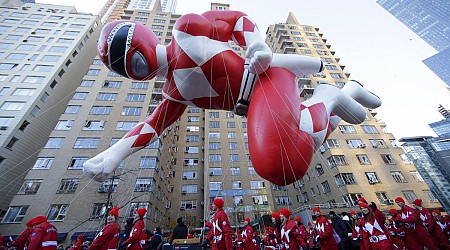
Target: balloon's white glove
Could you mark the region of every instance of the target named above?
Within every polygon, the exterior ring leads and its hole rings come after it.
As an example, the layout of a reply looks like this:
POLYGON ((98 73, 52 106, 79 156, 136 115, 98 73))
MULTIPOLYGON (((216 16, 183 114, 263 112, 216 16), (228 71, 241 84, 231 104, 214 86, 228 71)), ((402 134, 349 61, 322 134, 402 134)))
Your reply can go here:
POLYGON ((272 60, 272 52, 268 46, 268 45, 262 42, 257 42, 250 44, 247 49, 246 58, 250 59, 249 70, 250 72, 254 74, 258 74, 262 73, 269 68, 270 65, 272 60))

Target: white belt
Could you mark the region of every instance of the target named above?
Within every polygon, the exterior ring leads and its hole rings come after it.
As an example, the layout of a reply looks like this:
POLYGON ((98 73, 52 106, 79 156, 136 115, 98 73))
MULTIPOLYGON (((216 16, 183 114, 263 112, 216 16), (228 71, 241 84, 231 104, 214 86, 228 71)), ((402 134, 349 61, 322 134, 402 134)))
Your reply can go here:
POLYGON ((51 246, 57 246, 57 241, 46 241, 42 242, 42 247, 51 246))
POLYGON ((380 241, 388 239, 387 238, 387 236, 385 235, 381 235, 377 236, 370 236, 369 238, 370 242, 375 243, 380 241))

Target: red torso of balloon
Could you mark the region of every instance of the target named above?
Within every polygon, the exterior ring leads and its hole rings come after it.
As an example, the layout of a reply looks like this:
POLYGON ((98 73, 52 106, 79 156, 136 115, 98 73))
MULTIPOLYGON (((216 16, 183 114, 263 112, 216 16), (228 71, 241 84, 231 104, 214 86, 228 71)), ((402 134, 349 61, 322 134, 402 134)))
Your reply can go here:
POLYGON ((232 110, 238 99, 239 92, 244 69, 244 59, 234 52, 228 43, 232 38, 232 33, 236 20, 245 15, 240 12, 227 12, 227 16, 223 16, 217 11, 206 12, 202 15, 192 14, 188 14, 179 18, 175 24, 173 31, 173 38, 171 43, 167 47, 167 52, 169 65, 168 76, 168 84, 165 84, 163 88, 164 93, 175 100, 182 101, 187 101, 186 104, 192 104, 197 107, 230 110, 232 110))

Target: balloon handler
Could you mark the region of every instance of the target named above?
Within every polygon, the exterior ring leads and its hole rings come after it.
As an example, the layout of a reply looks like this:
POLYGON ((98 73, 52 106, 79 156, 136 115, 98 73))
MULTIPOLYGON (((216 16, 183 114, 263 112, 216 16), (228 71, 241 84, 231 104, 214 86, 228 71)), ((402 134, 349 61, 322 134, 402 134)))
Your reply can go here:
POLYGON ((105 25, 101 33, 98 44, 98 54, 105 65, 111 70, 125 77, 137 80, 147 81, 157 76, 167 78, 163 88, 163 100, 154 111, 145 121, 138 124, 114 145, 84 163, 84 173, 98 181, 106 180, 125 158, 156 140, 164 130, 182 116, 188 106, 201 108, 232 111, 248 118, 248 140, 250 157, 256 172, 263 178, 277 185, 288 185, 304 176, 315 150, 319 148, 339 123, 341 119, 352 124, 362 123, 366 117, 366 108, 378 108, 381 104, 380 99, 356 81, 348 81, 341 90, 333 85, 321 84, 316 87, 312 97, 301 103, 297 81, 299 76, 322 72, 323 66, 321 59, 301 55, 273 53, 265 43, 254 21, 244 13, 237 11, 208 11, 202 14, 187 14, 180 17, 174 24, 172 40, 168 45, 161 45, 155 34, 149 29, 140 23, 127 20, 117 20, 105 25), (228 42, 230 39, 246 50, 246 57, 242 58, 234 52, 228 42))

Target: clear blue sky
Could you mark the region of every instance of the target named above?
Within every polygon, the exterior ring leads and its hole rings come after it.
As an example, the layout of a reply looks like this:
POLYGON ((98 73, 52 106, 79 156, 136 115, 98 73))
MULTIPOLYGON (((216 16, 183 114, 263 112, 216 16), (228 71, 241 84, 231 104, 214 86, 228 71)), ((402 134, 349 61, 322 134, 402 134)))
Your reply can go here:
MULTIPOLYGON (((421 62, 437 52, 377 4, 375 0, 280 0, 276 1, 266 0, 222 0, 217 2, 230 4, 231 9, 245 12, 256 21, 263 34, 270 24, 286 21, 289 12, 293 12, 300 23, 318 27, 333 49, 351 74, 350 79, 358 80, 371 90, 382 98, 383 106, 379 108, 377 118, 384 120, 397 139, 408 136, 435 135, 428 125, 443 118, 437 111, 438 104, 442 104, 450 110, 450 92, 445 89, 445 84, 430 70, 421 62)), ((106 0, 66 0, 62 1, 54 0, 35 0, 40 3, 62 4, 75 6, 78 11, 97 14, 106 0)), ((177 12, 181 14, 192 13, 201 13, 210 9, 210 1, 198 0, 178 0, 177 12)))

